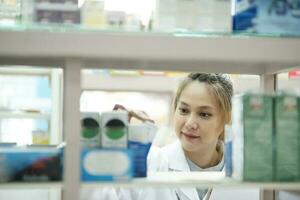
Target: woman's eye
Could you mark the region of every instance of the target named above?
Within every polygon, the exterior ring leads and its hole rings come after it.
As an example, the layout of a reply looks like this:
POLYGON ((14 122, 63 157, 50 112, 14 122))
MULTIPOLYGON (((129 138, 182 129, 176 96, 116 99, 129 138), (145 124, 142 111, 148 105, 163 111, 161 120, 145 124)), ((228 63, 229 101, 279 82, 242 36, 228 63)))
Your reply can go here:
POLYGON ((188 113, 188 109, 184 108, 179 108, 180 113, 183 114, 187 114, 188 113))
POLYGON ((207 119, 212 116, 212 114, 204 112, 200 112, 202 113, 199 113, 199 116, 205 119, 207 119))

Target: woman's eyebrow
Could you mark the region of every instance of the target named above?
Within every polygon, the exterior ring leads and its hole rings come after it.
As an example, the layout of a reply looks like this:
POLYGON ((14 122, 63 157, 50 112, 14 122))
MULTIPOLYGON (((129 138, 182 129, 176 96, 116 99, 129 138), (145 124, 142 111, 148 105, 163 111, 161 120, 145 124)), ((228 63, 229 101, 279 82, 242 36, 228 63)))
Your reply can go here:
MULTIPOLYGON (((213 106, 209 105, 205 105, 197 107, 197 109, 203 109, 212 110, 215 108, 213 106)), ((183 101, 180 101, 180 105, 185 106, 191 106, 189 104, 183 101)))
POLYGON ((182 105, 187 106, 188 106, 190 105, 186 103, 183 101, 178 102, 182 105))
POLYGON ((201 109, 199 108, 203 109, 212 110, 215 108, 211 106, 201 106, 197 108, 201 109))

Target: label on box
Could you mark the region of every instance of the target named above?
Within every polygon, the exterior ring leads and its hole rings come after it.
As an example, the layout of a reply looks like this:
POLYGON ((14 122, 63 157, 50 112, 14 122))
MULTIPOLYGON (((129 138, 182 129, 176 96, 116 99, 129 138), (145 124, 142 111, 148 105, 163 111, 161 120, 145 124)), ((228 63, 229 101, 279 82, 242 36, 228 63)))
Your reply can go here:
POLYGON ((93 148, 95 149, 83 149, 81 156, 81 180, 86 182, 101 181, 108 181, 127 180, 133 177, 133 171, 134 167, 133 158, 133 152, 129 149, 99 149, 93 148))

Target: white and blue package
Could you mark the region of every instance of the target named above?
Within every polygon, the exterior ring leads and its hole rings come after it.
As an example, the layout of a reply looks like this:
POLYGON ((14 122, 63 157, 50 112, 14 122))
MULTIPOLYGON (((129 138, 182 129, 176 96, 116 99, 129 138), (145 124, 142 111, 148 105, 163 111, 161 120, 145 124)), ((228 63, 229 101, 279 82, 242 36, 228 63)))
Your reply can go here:
POLYGON ((89 148, 90 149, 84 148, 81 153, 81 181, 85 182, 104 181, 115 181, 128 180, 133 177, 134 164, 133 159, 133 154, 132 150, 128 149, 111 149, 89 148))
POLYGON ((271 33, 278 34, 295 35, 300 34, 300 0, 258 0, 258 13, 257 26, 256 28, 258 33, 271 33))
POLYGON ((128 130, 129 133, 128 144, 129 149, 133 150, 134 156, 134 162, 135 166, 134 171, 134 177, 146 177, 147 175, 147 156, 151 145, 151 141, 152 137, 150 136, 151 132, 151 125, 149 124, 142 124, 138 125, 129 125, 128 130))
POLYGON ((0 182, 28 182, 32 181, 36 182, 61 181, 63 173, 63 153, 62 149, 52 148, 31 148, 27 147, 19 148, 16 147, 12 148, 0 148, 0 182))
POLYGON ((254 20, 257 16, 257 4, 256 0, 233 0, 232 8, 233 22, 233 31, 242 31, 250 29, 254 27, 255 25, 254 20))
POLYGON ((234 0, 232 8, 233 8, 233 31, 242 31, 260 33, 265 34, 288 35, 300 35, 300 0, 234 0))

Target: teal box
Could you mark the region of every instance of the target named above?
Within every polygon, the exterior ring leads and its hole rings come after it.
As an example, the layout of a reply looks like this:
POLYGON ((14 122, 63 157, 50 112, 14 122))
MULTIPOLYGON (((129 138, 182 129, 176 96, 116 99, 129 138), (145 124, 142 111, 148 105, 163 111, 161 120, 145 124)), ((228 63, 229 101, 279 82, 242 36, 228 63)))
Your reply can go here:
POLYGON ((246 94, 239 97, 238 101, 240 105, 240 109, 236 112, 240 112, 240 121, 241 125, 238 131, 238 135, 237 140, 240 141, 240 154, 242 154, 241 159, 239 159, 241 163, 237 165, 235 163, 235 168, 240 165, 240 179, 247 181, 273 181, 273 97, 265 95, 257 94, 246 94))
POLYGON ((276 97, 275 104, 275 126, 276 130, 275 135, 276 153, 275 160, 275 179, 278 181, 295 181, 299 180, 299 140, 300 136, 299 131, 299 108, 297 100, 298 100, 297 96, 293 95, 289 95, 281 94, 276 97))

